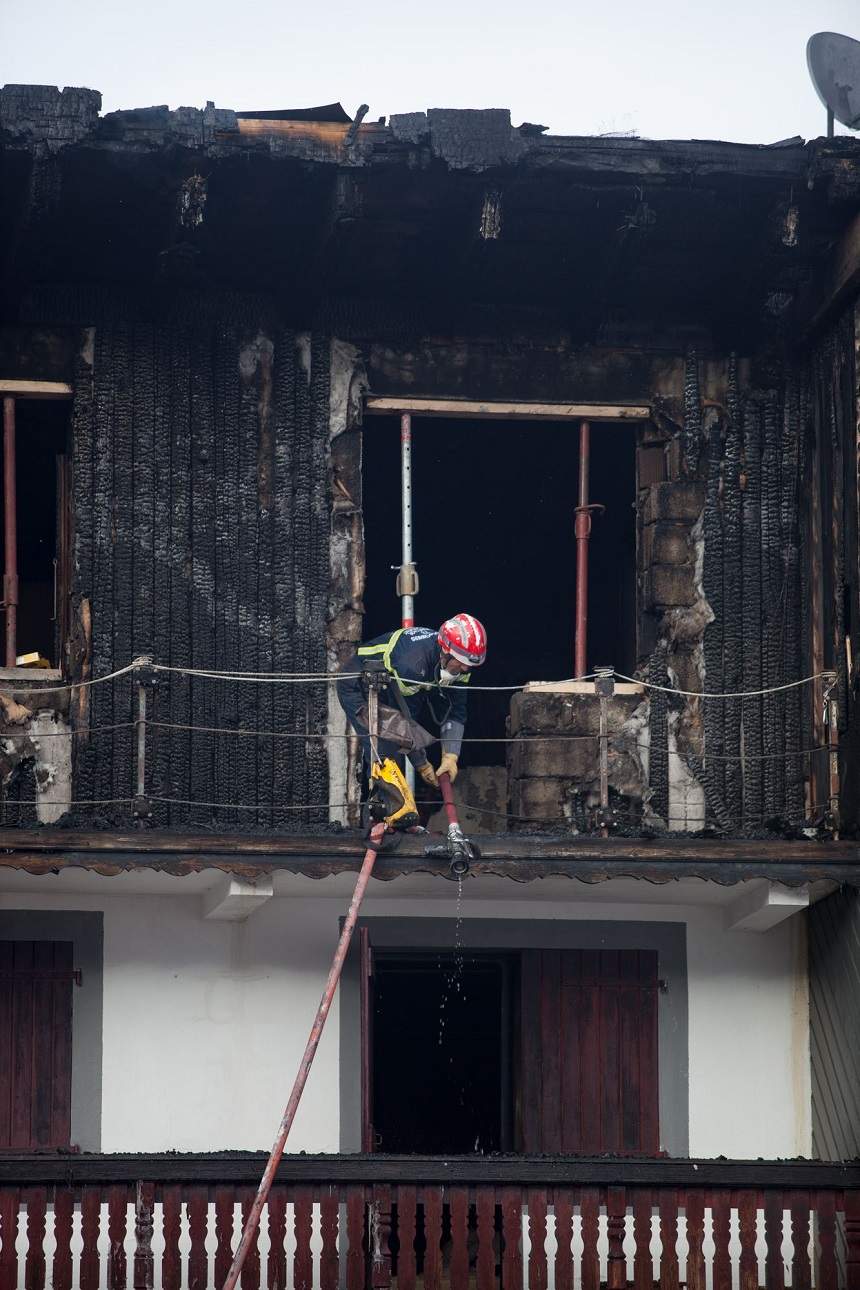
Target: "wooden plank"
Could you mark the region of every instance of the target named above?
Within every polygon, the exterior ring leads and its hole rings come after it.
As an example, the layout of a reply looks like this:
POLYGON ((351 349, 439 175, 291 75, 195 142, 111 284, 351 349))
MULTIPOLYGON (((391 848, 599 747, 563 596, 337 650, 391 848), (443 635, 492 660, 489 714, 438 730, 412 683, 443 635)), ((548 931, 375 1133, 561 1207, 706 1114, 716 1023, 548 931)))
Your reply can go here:
MULTIPOLYGON (((582 981, 581 987, 580 1044, 581 1134, 580 1150, 584 1153, 600 1152, 603 1148, 603 1136, 601 1124, 601 1082, 602 1076, 599 1040, 600 1008, 599 976, 600 972, 600 952, 596 950, 583 950, 581 959, 582 981)), ((584 1182, 590 1181, 577 1174, 577 1178, 584 1182)))
MULTIPOLYGON (((633 1223, 635 1251, 634 1256, 633 1281, 634 1290, 653 1290, 653 1262, 650 1248, 652 1236, 652 1201, 650 1189, 636 1188, 633 1194, 633 1223)), ((689 1262, 688 1265, 688 1290, 705 1290, 704 1283, 695 1287, 689 1281, 689 1262)))
POLYGON ((582 952, 578 950, 566 950, 562 956, 560 992, 561 1083, 561 1150, 566 1153, 575 1153, 582 1148, 581 1099, 582 1084, 580 1023, 582 1011, 582 952))
POLYGON ((544 1149, 541 1141, 542 1063, 536 1056, 541 1053, 541 1013, 540 1008, 542 959, 540 951, 528 949, 521 952, 520 1025, 520 1049, 519 1058, 520 1080, 520 1125, 521 1149, 525 1152, 539 1152, 544 1149))
POLYGON ((455 398, 445 399, 408 396, 368 396, 364 407, 368 414, 390 415, 405 412, 418 416, 476 419, 554 421, 570 420, 611 421, 643 420, 650 418, 651 408, 647 405, 568 403, 481 401, 455 398))
POLYGON ((5 1290, 14 1290, 18 1285, 18 1261, 16 1245, 19 1220, 19 1190, 15 1187, 0 1187, 0 1286, 5 1290))
POLYGON ((528 1267, 528 1282, 529 1290, 547 1290, 548 1280, 548 1268, 546 1248, 547 1232, 547 1191, 542 1188, 528 1189, 526 1198, 528 1213, 529 1248, 528 1267))
POLYGON ((234 1187, 226 1185, 215 1187, 214 1200, 216 1243, 214 1267, 216 1284, 222 1285, 228 1274, 232 1261, 232 1242, 234 1222, 234 1187))
POLYGON ((819 1260, 817 1290, 836 1290, 838 1283, 837 1263, 835 1250, 836 1236, 836 1200, 833 1192, 820 1192, 816 1199, 818 1226, 819 1260))
MULTIPOLYGON (((607 863, 614 860, 640 860, 645 862, 748 863, 788 863, 789 859, 799 865, 860 864, 860 845, 855 841, 781 841, 765 839, 706 839, 683 837, 651 839, 568 836, 539 838, 511 835, 488 835, 481 843, 482 853, 492 859, 525 859, 536 855, 545 859, 593 860, 607 863)), ((18 853, 49 854, 54 861, 64 855, 88 852, 125 854, 143 857, 177 855, 230 857, 235 855, 277 858, 350 857, 360 863, 364 853, 362 838, 357 835, 327 835, 324 844, 310 835, 173 834, 154 830, 133 834, 108 832, 91 833, 45 827, 39 831, 0 829, 0 850, 5 864, 18 853)), ((422 858, 426 842, 405 835, 399 845, 398 856, 422 858)))
POLYGON ((737 1204, 740 1248, 738 1275, 740 1290, 758 1290, 758 1265, 756 1252, 757 1224, 757 1197, 755 1191, 745 1190, 739 1193, 737 1204))
POLYGON ((468 1226, 469 1211, 468 1190, 460 1186, 450 1188, 448 1196, 449 1204, 451 1240, 451 1248, 449 1272, 449 1290, 469 1290, 469 1271, 468 1226))
POLYGON ((36 974, 32 984, 32 1068, 30 1121, 32 1146, 42 1148, 68 1144, 54 1143, 52 1133, 52 1112, 54 1073, 53 1068, 53 1004, 55 983, 47 974, 54 969, 54 943, 47 941, 35 941, 33 945, 33 967, 36 974))
POLYGON ((181 1261, 179 1245, 181 1229, 181 1188, 177 1183, 162 1188, 162 1224, 163 1248, 161 1266, 162 1290, 181 1290, 181 1261))
POLYGON ((522 1195, 520 1189, 515 1187, 503 1187, 500 1196, 502 1216, 502 1285, 508 1290, 512 1287, 517 1290, 523 1285, 522 1228, 522 1195))
MULTIPOLYGON (((52 1282, 53 1290, 72 1290, 72 1254, 71 1247, 75 1201, 71 1188, 59 1187, 54 1192, 54 1231, 55 1247, 52 1271, 52 1282)), ((108 1290, 125 1290, 125 1280, 121 1286, 113 1287, 109 1281, 108 1290)))
POLYGON ((12 976, 13 954, 13 941, 0 941, 0 1149, 7 1150, 12 1147, 11 1130, 12 1121, 11 1106, 12 1101, 13 1005, 13 983, 12 976))
POLYGON ((621 1075, 619 1009, 619 953, 615 951, 601 951, 600 961, 599 1006, 600 1037, 599 1042, 600 1062, 602 1150, 615 1153, 622 1149, 621 1131, 620 1080, 621 1075))
POLYGON ((294 1216, 295 1248, 293 1270, 293 1290, 313 1290, 313 1258, 311 1246, 312 1230, 312 1211, 313 1205, 311 1188, 307 1186, 300 1186, 295 1189, 294 1198, 294 1216))
POLYGON ((286 1217, 287 1191, 283 1186, 275 1184, 270 1191, 268 1203, 268 1224, 269 1246, 266 1286, 268 1290, 286 1290, 287 1284, 286 1249, 286 1217))
POLYGON ((46 1226, 47 1190, 43 1187, 36 1187, 25 1193, 25 1199, 27 1214, 27 1249, 25 1263, 25 1285, 28 1290, 44 1290, 46 1275, 46 1265, 44 1249, 44 1242, 46 1226))
MULTIPOLYGON (((573 1290, 574 1280, 573 1254, 572 1249, 574 1202, 574 1192, 569 1188, 560 1187, 553 1190, 556 1244, 555 1267, 555 1290, 573 1290)), ((479 1285, 478 1290, 483 1290, 479 1285)))
POLYGON ((74 944, 69 941, 54 942, 54 968, 66 976, 56 978, 52 983, 51 1016, 51 1083, 50 1146, 55 1147, 68 1147, 71 1142, 72 1046, 73 988, 74 944))
POLYGON ((766 1247, 765 1282, 766 1290, 785 1290, 785 1277, 782 1253, 783 1229, 783 1198, 781 1192, 769 1189, 764 1195, 764 1228, 766 1247))
POLYGON ((347 1290, 365 1290, 365 1266, 366 1262, 364 1245, 365 1229, 365 1210, 364 1189, 363 1185, 352 1185, 347 1188, 346 1197, 347 1223, 347 1238, 348 1242, 346 1267, 347 1273, 346 1280, 347 1290))
POLYGON ((423 1203, 425 1246, 423 1269, 423 1290, 442 1290, 442 1265, 441 1248, 442 1226, 442 1189, 436 1186, 425 1188, 423 1192, 423 1203))
POLYGON ((659 966, 657 952, 639 950, 640 989, 639 998, 639 1065, 640 1087, 640 1148, 643 1154, 657 1155, 660 1149, 659 1104, 659 1081, 658 974, 659 966))
POLYGON ((25 974, 34 967, 35 942, 29 941, 14 942, 13 951, 12 1087, 11 1102, 11 1146, 16 1147, 33 1147, 32 1122, 34 1063, 34 980, 25 974))
POLYGON ((581 1237, 583 1245, 581 1265, 581 1290, 600 1290, 600 1263, 598 1245, 599 1191, 595 1188, 587 1187, 582 1189, 580 1200, 581 1228, 581 1237))
MULTIPOLYGON (((260 1276, 259 1225, 255 1230, 243 1264, 240 1281, 241 1290, 259 1290, 260 1276)), ((241 1201, 241 1221, 243 1230, 251 1211, 257 1188, 248 1187, 241 1190, 239 1197, 241 1201)))
POLYGON ((139 1182, 136 1189, 135 1204, 135 1249, 133 1267, 133 1290, 154 1290, 154 1258, 152 1248, 152 1239, 154 1224, 155 1189, 152 1182, 139 1182))
POLYGON ((624 1248, 627 1203, 625 1189, 621 1187, 609 1187, 607 1191, 606 1207, 607 1213, 607 1290, 626 1290, 627 1284, 626 1259, 624 1248))
MULTIPOLYGON (((496 1290, 496 1261, 495 1238, 496 1205, 494 1191, 489 1187, 478 1187, 476 1197, 478 1247, 476 1265, 476 1290, 496 1290)), ((566 1289, 557 1283, 557 1290, 566 1289)))
MULTIPOLYGON (((596 696, 595 683, 591 681, 570 680, 560 681, 532 681, 525 684, 524 692, 529 693, 572 694, 582 694, 596 696)), ((639 695, 645 693, 645 686, 637 683, 621 682, 616 682, 614 688, 615 695, 639 695)))
MULTIPOLYGON (((109 1245, 107 1267, 107 1290, 126 1290, 127 1282, 127 1258, 125 1248, 125 1240, 127 1229, 127 1214, 129 1190, 126 1184, 109 1186, 107 1194, 109 1245)), ((205 1290, 205 1286, 197 1285, 193 1290, 205 1290)))
POLYGON ((678 1232, 678 1192, 673 1189, 661 1189, 657 1196, 660 1221, 660 1242, 661 1246, 659 1280, 661 1290, 679 1290, 679 1264, 677 1248, 678 1232))
POLYGON ((619 985, 617 991, 619 1049, 619 1093, 620 1149, 627 1153, 644 1153, 642 1112, 646 1094, 642 1079, 641 1062, 641 1036, 642 1026, 641 995, 639 976, 639 955, 637 950, 622 950, 619 954, 619 985))
POLYGON ((706 1290, 706 1266, 703 1248, 704 1238, 704 1191, 697 1189, 689 1189, 685 1195, 684 1202, 688 1248, 686 1274, 687 1290, 706 1290))
POLYGON ((319 1202, 320 1208, 321 1249, 320 1254, 320 1290, 337 1290, 339 1281, 338 1238, 339 1208, 340 1197, 337 1188, 322 1189, 319 1202))
POLYGON ((792 1249, 791 1278, 792 1290, 811 1290, 811 1264, 809 1252, 810 1238, 810 1195, 802 1191, 793 1194, 789 1197, 792 1249))
POLYGON ((560 1024, 561 952, 557 950, 531 951, 540 955, 541 967, 540 991, 536 1001, 540 1024, 540 1047, 531 1053, 526 1045, 526 1061, 541 1067, 541 1093, 539 1111, 540 1133, 540 1151, 556 1154, 562 1150, 561 1045, 563 1041, 560 1024))
POLYGON ((71 399, 74 394, 74 387, 68 382, 12 379, 0 379, 0 397, 10 395, 17 398, 54 399, 71 399))
POLYGON ((101 1188, 87 1185, 83 1190, 80 1203, 81 1215, 81 1234, 82 1244, 79 1269, 79 1290, 99 1290, 100 1282, 100 1258, 98 1246, 100 1228, 101 1188))
POLYGON ((417 1204, 417 1191, 414 1186, 404 1185, 397 1188, 397 1207, 399 1248, 397 1266, 397 1290, 415 1290, 416 1282, 416 1251, 415 1247, 417 1204))
POLYGON ((208 1229, 208 1188, 201 1186, 193 1186, 187 1191, 186 1206, 189 1240, 188 1269, 188 1290, 207 1290, 208 1276, 208 1256, 206 1248, 206 1240, 208 1229))
POLYGON ((725 1190, 720 1190, 713 1193, 711 1199, 712 1221, 712 1232, 714 1247, 712 1270, 713 1290, 732 1290, 733 1280, 730 1248, 731 1194, 725 1190))

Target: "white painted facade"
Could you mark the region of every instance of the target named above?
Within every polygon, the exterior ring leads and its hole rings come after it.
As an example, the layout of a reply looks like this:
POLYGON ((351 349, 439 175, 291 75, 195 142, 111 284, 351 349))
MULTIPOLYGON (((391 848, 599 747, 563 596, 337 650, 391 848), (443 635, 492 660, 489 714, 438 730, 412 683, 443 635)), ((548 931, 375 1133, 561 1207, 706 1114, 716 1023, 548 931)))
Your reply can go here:
MULTIPOLYGON (((101 1146, 105 1152, 269 1148, 320 996, 353 882, 351 874, 317 881, 285 874, 276 875, 272 892, 244 920, 209 918, 225 876, 212 871, 179 879, 147 872, 106 877, 68 869, 58 875, 37 877, 7 870, 0 877, 0 935, 9 910, 102 911, 104 922, 101 1146)), ((811 1154, 808 1004, 804 920, 795 914, 764 931, 731 930, 733 904, 744 891, 688 879, 661 888, 622 879, 592 887, 567 879, 549 879, 523 886, 504 879, 480 876, 464 883, 463 917, 489 919, 655 921, 682 923, 686 930, 689 1025, 689 1149, 691 1157, 790 1157, 811 1154)), ((340 1146, 338 1005, 336 998, 291 1138, 291 1151, 336 1152, 340 1146)), ((372 884, 362 912, 369 917, 452 919, 452 946, 456 888, 444 879, 417 876, 372 884)))

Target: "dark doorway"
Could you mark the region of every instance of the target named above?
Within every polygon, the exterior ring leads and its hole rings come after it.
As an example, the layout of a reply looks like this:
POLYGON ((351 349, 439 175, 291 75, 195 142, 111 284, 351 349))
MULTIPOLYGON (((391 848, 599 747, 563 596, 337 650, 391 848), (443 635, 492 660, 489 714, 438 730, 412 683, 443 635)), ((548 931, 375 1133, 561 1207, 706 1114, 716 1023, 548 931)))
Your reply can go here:
POLYGON ((511 1149, 510 965, 506 956, 470 955, 463 958, 447 952, 429 955, 379 955, 375 958, 373 1024, 373 1120, 378 1151, 430 1154, 483 1153, 511 1149))
MULTIPOLYGON (((470 611, 485 623, 489 640, 488 662, 475 677, 475 685, 515 685, 531 680, 559 680, 573 675, 575 571, 574 509, 578 490, 578 424, 414 417, 413 422, 414 549, 421 583, 414 614, 419 625, 435 626, 459 611, 470 611)), ((629 675, 635 665, 635 429, 625 424, 592 426, 590 492, 593 501, 605 505, 605 514, 594 517, 590 553, 588 665, 609 664, 629 675)), ((364 513, 367 567, 364 638, 398 627, 400 613, 392 568, 400 559, 400 435, 399 418, 367 416, 364 431, 364 513)), ((483 692, 470 699, 468 739, 503 738, 511 695, 483 692)), ((505 764, 504 743, 465 743, 463 765, 505 764)))

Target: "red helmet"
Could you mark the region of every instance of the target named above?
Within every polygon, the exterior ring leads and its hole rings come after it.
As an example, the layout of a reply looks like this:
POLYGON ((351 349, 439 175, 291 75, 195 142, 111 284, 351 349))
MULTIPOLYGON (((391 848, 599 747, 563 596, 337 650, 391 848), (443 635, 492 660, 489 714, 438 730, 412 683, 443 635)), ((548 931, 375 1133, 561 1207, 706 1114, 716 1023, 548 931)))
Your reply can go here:
POLYGON ((473 668, 485 663, 487 649, 487 637, 485 629, 481 623, 470 614, 461 613, 445 621, 439 630, 438 641, 443 652, 449 654, 468 667, 473 668))

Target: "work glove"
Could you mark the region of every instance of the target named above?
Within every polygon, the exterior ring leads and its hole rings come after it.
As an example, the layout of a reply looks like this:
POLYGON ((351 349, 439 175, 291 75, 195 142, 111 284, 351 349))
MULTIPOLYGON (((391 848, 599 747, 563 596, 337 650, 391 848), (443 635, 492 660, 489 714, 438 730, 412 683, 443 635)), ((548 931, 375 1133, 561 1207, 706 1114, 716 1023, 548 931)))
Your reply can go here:
POLYGON ((436 778, 443 774, 448 774, 451 783, 453 784, 458 774, 458 759, 455 754, 445 752, 442 756, 440 763, 436 771, 436 778))
POLYGON ((438 782, 436 773, 431 763, 428 761, 416 768, 418 774, 424 783, 431 787, 438 788, 438 782))

